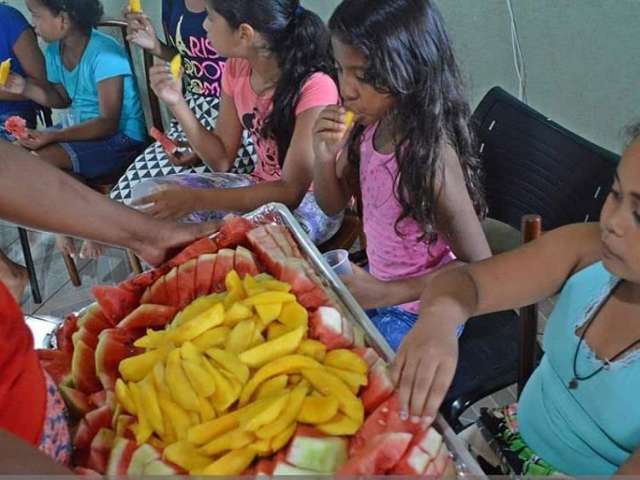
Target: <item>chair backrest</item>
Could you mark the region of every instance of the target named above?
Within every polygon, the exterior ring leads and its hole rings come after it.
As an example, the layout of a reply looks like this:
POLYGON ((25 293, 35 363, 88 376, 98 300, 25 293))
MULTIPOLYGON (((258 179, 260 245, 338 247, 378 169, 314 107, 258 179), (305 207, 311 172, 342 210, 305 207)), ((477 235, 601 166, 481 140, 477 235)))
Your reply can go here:
POLYGON ((499 87, 495 87, 488 92, 475 111, 472 119, 479 142, 485 177, 484 183, 489 209, 489 216, 519 229, 522 216, 528 214, 539 214, 542 218, 544 230, 549 230, 566 224, 598 220, 600 211, 612 184, 619 156, 592 143, 572 133, 518 100, 499 87))

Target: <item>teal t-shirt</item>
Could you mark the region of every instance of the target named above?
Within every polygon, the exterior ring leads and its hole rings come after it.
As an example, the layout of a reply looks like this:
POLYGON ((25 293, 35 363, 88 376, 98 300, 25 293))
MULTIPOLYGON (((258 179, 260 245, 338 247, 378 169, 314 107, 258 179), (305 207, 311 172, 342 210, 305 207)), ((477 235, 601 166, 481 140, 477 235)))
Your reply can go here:
POLYGON ((118 44, 116 40, 106 34, 93 30, 86 48, 78 65, 71 71, 67 70, 62 61, 59 42, 53 42, 47 47, 46 54, 47 75, 49 82, 63 85, 71 99, 74 118, 77 123, 81 123, 97 118, 100 114, 98 86, 101 81, 119 76, 124 77, 124 87, 120 123, 120 131, 132 139, 140 141, 145 140, 145 131, 144 116, 140 101, 139 95, 129 60, 122 46, 118 44))
MULTIPOLYGON (((574 275, 566 283, 545 328, 544 341, 545 356, 525 387, 519 402, 518 421, 523 438, 533 451, 558 470, 569 475, 612 475, 640 446, 640 354, 637 350, 614 362, 593 377, 580 382, 577 389, 567 387, 573 376, 573 359, 580 340, 576 332, 597 310, 599 305, 606 300, 619 280, 611 274, 598 262, 574 275)), ((583 341, 579 349, 576 368, 578 375, 585 376, 595 371, 604 364, 583 341)), ((638 322, 639 318, 628 318, 629 322, 638 322)))

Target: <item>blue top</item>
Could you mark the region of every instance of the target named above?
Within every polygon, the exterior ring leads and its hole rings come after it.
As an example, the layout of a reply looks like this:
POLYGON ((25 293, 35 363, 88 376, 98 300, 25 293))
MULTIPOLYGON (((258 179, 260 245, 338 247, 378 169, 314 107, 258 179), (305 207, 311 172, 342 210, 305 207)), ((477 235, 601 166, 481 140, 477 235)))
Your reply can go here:
POLYGON ((188 93, 208 97, 219 97, 221 92, 221 80, 226 59, 218 54, 209 41, 203 24, 207 16, 206 10, 200 13, 193 13, 186 6, 184 0, 163 0, 162 7, 162 19, 169 36, 169 44, 176 48, 183 58, 184 78, 185 87, 188 93))
MULTIPOLYGON (((579 382, 578 389, 570 390, 567 385, 573 377, 573 358, 580 339, 575 332, 598 310, 598 306, 607 300, 619 279, 611 275, 599 261, 571 277, 564 287, 546 326, 544 338, 545 356, 527 384, 520 399, 518 417, 521 434, 528 445, 540 456, 558 470, 569 475, 612 475, 640 445, 640 351, 634 351, 615 362, 590 379, 579 382)), ((579 352, 576 372, 585 377, 604 364, 583 340, 579 352)))
MULTIPOLYGON (((25 73, 14 51, 14 46, 22 34, 27 30, 31 28, 30 25, 21 12, 14 8, 0 3, 0 20, 2 27, 0 30, 0 62, 10 58, 12 61, 12 71, 24 77, 25 73)), ((30 101, 0 101, 0 117, 9 114, 18 114, 22 111, 34 109, 36 105, 30 101)))
POLYGON ((135 140, 141 141, 145 140, 145 128, 144 117, 137 88, 129 60, 124 50, 116 40, 106 34, 93 30, 79 64, 71 71, 67 70, 62 61, 59 42, 53 42, 47 47, 46 54, 47 75, 50 82, 56 84, 62 84, 72 102, 71 106, 76 122, 81 123, 97 118, 100 114, 98 85, 101 81, 115 77, 122 76, 124 80, 123 98, 120 121, 120 131, 135 140))

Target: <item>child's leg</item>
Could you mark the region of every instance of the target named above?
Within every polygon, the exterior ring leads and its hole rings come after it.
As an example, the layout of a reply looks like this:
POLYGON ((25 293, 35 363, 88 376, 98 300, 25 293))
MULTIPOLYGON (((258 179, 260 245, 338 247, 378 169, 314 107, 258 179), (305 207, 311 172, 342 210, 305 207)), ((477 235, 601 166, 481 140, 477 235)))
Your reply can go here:
POLYGON ((414 327, 418 317, 418 315, 402 309, 399 307, 395 306, 393 307, 386 307, 373 310, 367 312, 368 316, 376 327, 385 338, 394 351, 397 351, 407 333, 414 327))
POLYGON ((18 304, 20 303, 25 289, 28 282, 28 276, 26 268, 14 262, 9 258, 0 249, 0 281, 4 283, 11 293, 18 304))
POLYGON ((344 217, 343 213, 330 217, 325 214, 316 202, 315 196, 312 192, 308 192, 305 196, 299 207, 294 211, 294 215, 302 227, 316 245, 322 244, 334 236, 340 228, 344 217))
POLYGON ((60 169, 70 171, 73 167, 71 159, 63 147, 59 144, 51 144, 36 151, 39 158, 53 166, 54 166, 60 169))

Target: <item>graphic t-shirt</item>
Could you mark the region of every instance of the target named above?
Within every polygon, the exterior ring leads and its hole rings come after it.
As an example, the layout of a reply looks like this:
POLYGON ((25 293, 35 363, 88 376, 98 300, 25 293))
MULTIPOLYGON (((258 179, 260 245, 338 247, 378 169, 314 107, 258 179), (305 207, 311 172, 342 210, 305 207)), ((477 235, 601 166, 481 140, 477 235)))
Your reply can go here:
POLYGON ((203 24, 207 16, 207 12, 193 13, 186 6, 184 0, 163 0, 163 23, 169 35, 168 42, 171 46, 175 47, 183 58, 184 78, 186 88, 189 93, 209 97, 219 97, 221 92, 221 81, 226 59, 218 54, 212 46, 208 39, 203 24))

